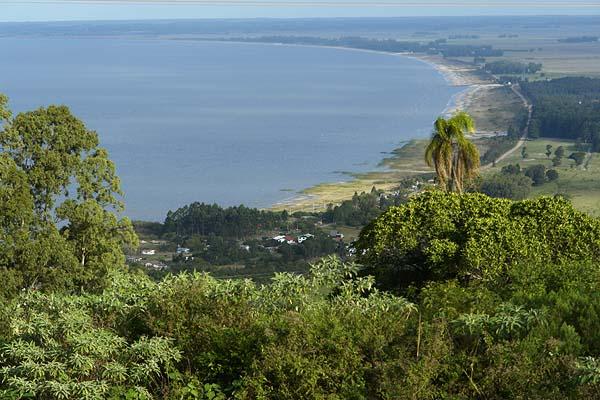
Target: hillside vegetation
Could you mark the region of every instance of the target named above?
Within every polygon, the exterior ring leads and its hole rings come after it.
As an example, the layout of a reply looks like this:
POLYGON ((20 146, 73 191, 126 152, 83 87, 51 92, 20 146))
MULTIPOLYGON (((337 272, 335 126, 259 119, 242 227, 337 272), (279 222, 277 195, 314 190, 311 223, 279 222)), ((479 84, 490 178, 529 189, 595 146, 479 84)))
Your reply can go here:
MULTIPOLYGON (((358 197, 346 207, 379 207, 355 244, 356 260, 328 257, 314 263, 307 274, 278 273, 265 285, 246 280, 220 280, 202 273, 167 274, 155 281, 140 269, 128 269, 123 254, 139 245, 130 221, 117 215, 121 207, 119 181, 106 151, 98 146, 98 137, 64 107, 51 106, 12 117, 1 96, 0 165, 0 399, 29 399, 396 399, 600 399, 600 220, 578 211, 562 196, 516 201, 472 193, 458 194, 434 189, 379 205, 373 202, 377 192, 358 197)), ((274 227, 287 219, 287 214, 193 204, 167 216, 164 227, 172 235, 222 234, 236 238, 248 235, 256 223, 274 227)), ((446 173, 447 190, 459 190, 478 164, 478 155, 467 142, 456 148, 462 157, 448 157, 448 133, 464 142, 460 129, 472 130, 465 114, 454 119, 437 121, 437 145, 429 149, 438 174, 446 173)), ((359 216, 334 207, 330 217, 354 220, 359 216)))

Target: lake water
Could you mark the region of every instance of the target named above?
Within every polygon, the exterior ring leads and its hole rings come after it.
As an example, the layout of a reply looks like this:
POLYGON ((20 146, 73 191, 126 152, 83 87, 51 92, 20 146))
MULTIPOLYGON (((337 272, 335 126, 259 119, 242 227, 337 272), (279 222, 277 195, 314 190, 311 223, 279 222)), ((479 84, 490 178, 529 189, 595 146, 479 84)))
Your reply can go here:
POLYGON ((116 163, 125 193, 126 214, 135 219, 162 220, 168 210, 196 201, 228 205, 241 204, 264 207, 291 196, 297 191, 321 182, 334 182, 346 179, 339 171, 361 172, 374 169, 383 156, 408 139, 428 135, 433 121, 460 89, 448 85, 442 76, 429 65, 404 57, 338 49, 149 39, 94 38, 14 38, 0 38, 0 92, 9 95, 13 111, 23 111, 54 103, 67 105, 94 130, 116 163))

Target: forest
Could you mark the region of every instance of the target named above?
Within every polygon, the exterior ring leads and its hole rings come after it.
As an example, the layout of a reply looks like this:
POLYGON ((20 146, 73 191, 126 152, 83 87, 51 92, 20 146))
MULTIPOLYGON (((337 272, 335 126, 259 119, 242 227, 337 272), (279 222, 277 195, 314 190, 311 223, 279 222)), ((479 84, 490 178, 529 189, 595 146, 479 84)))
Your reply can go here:
MULTIPOLYGON (((361 232, 355 247, 356 257, 344 260, 332 255, 315 261, 307 273, 279 272, 264 284, 248 279, 218 279, 208 273, 169 273, 155 280, 141 269, 127 267, 124 252, 141 244, 129 220, 118 215, 122 208, 120 183, 107 151, 99 146, 98 136, 64 106, 50 106, 12 116, 5 97, 0 95, 0 281, 0 399, 124 399, 520 399, 597 399, 600 387, 600 220, 578 211, 563 197, 547 197, 516 201, 461 191, 456 171, 438 170, 443 184, 383 207, 361 232)), ((175 234, 221 233, 234 238, 247 235, 251 227, 276 225, 285 219, 285 214, 196 204, 167 216, 164 227, 175 234), (204 227, 194 222, 196 213, 210 217, 204 227)), ((467 115, 459 114, 448 121, 435 121, 438 134, 426 154, 443 154, 445 133, 473 127, 467 115)), ((539 172, 514 166, 502 172, 535 180, 539 172)), ((140 224, 144 232, 156 232, 160 224, 140 224)), ((369 204, 377 191, 352 200, 369 204)), ((477 168, 479 155, 468 153, 476 162, 453 165, 477 168)))
POLYGON ((500 61, 489 62, 484 65, 484 69, 488 72, 498 75, 513 75, 534 74, 542 70, 542 64, 536 63, 524 63, 505 60, 498 60, 500 61))
POLYGON ((532 102, 534 107, 532 119, 529 129, 529 135, 533 138, 542 136, 547 137, 557 137, 575 140, 589 144, 592 151, 596 152, 600 151, 600 79, 574 77, 543 81, 521 82, 520 85, 524 93, 532 102))
POLYGON ((435 54, 440 54, 446 57, 499 57, 503 55, 503 51, 490 45, 471 45, 453 44, 447 43, 447 39, 438 39, 427 43, 411 41, 400 41, 392 39, 374 39, 359 37, 326 38, 311 36, 262 36, 260 37, 244 37, 209 39, 202 40, 208 40, 267 43, 276 43, 323 46, 344 47, 395 53, 408 52, 435 54))
POLYGON ((193 203, 173 211, 169 211, 163 225, 161 234, 190 235, 196 234, 205 236, 211 234, 219 236, 241 239, 261 231, 277 228, 286 223, 289 215, 286 211, 278 213, 240 206, 223 208, 215 204, 211 205, 200 203, 193 203))

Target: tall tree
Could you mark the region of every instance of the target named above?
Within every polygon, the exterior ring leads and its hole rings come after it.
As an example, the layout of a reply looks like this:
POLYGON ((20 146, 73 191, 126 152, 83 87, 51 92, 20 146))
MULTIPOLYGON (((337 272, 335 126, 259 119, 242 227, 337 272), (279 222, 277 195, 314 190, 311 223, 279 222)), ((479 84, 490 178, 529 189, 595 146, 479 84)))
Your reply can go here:
POLYGON ((436 120, 431 140, 425 151, 425 160, 429 166, 435 168, 439 185, 446 191, 462 192, 465 181, 475 176, 480 164, 479 152, 474 144, 465 136, 475 131, 475 125, 473 120, 466 112, 458 112, 449 119, 445 119, 441 117, 436 120))
POLYGON ((11 237, 2 240, 4 257, 0 257, 0 267, 18 274, 22 287, 99 287, 107 271, 124 263, 123 246, 135 246, 138 242, 129 219, 117 217, 116 213, 124 209, 118 198, 122 193, 113 162, 109 160, 107 151, 98 146, 99 142, 96 132, 90 130, 64 106, 52 106, 18 114, 13 119, 7 107, 6 97, 0 95, 0 173, 3 184, 0 191, 0 210, 5 210, 5 218, 0 219, 0 230, 11 237), (11 192, 6 191, 12 181, 11 192))

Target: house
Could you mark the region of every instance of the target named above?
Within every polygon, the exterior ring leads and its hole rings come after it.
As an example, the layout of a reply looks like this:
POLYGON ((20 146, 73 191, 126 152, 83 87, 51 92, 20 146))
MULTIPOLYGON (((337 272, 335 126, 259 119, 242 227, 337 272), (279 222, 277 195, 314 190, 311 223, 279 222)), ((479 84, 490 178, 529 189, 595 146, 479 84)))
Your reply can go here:
POLYGON ((142 255, 154 255, 156 254, 156 250, 152 249, 145 249, 147 250, 142 250, 142 255))
POLYGON ((294 237, 287 235, 289 236, 285 236, 285 242, 290 245, 297 244, 296 239, 294 237))
POLYGON ((312 238, 315 236, 309 233, 308 234, 304 234, 298 237, 298 243, 302 243, 308 239, 312 238))
POLYGON ((280 243, 284 243, 286 240, 286 236, 284 235, 279 235, 272 238, 272 239, 280 243))
POLYGON ((333 230, 332 232, 331 230, 329 236, 336 239, 343 239, 344 237, 344 235, 338 231, 337 230, 333 230))
POLYGON ((240 247, 241 249, 246 251, 249 252, 250 250, 250 246, 248 245, 240 245, 240 247))
POLYGON ((163 270, 168 268, 168 266, 164 264, 160 263, 154 263, 149 262, 145 263, 145 265, 146 268, 150 268, 156 270, 163 270))
POLYGON ((176 251, 178 255, 179 254, 187 254, 191 252, 191 250, 189 248, 181 247, 178 246, 176 251))

